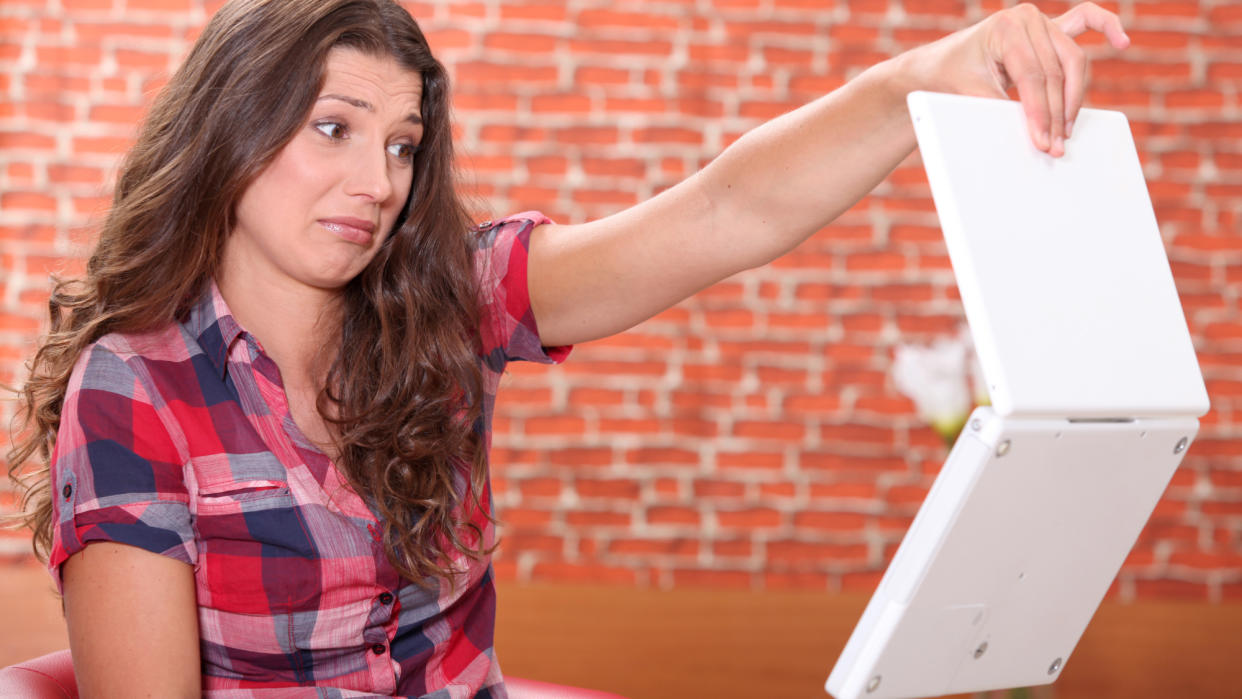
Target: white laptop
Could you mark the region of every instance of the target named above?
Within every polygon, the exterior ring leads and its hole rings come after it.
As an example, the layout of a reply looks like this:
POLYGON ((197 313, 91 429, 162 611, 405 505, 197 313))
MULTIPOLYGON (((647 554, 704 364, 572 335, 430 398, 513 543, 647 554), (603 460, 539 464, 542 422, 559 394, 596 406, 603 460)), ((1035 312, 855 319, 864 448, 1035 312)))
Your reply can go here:
POLYGON ((1082 109, 1063 158, 1040 153, 1030 142, 1019 102, 917 92, 907 98, 925 168, 993 406, 973 412, 825 684, 836 699, 920 697, 1046 684, 1056 680, 1191 443, 1209 403, 1127 121, 1120 112, 1082 109))

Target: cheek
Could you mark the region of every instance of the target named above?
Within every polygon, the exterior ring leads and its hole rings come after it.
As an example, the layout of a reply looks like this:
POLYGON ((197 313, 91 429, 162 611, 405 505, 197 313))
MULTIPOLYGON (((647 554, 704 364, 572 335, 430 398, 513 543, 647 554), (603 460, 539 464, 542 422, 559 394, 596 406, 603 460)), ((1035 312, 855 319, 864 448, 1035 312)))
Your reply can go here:
POLYGON ((276 157, 252 183, 250 189, 254 191, 257 206, 268 212, 306 210, 308 204, 321 197, 330 187, 334 177, 339 177, 333 161, 316 156, 315 149, 306 143, 310 137, 306 134, 298 134, 276 157))
POLYGON ((413 180, 413 173, 408 170, 394 175, 392 179, 394 195, 384 207, 384 215, 391 224, 404 209, 411 195, 413 180))

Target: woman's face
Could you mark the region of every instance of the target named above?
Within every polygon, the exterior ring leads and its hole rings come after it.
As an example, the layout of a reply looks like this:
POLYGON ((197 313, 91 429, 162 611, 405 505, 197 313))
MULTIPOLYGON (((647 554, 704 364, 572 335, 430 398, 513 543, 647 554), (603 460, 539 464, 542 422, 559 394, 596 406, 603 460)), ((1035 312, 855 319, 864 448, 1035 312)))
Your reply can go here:
POLYGON ((236 208, 236 226, 226 241, 222 272, 232 283, 299 284, 327 290, 340 288, 366 267, 393 226, 408 197, 412 182, 412 156, 422 137, 420 76, 389 57, 378 57, 339 47, 328 54, 323 88, 303 127, 246 189, 236 208))

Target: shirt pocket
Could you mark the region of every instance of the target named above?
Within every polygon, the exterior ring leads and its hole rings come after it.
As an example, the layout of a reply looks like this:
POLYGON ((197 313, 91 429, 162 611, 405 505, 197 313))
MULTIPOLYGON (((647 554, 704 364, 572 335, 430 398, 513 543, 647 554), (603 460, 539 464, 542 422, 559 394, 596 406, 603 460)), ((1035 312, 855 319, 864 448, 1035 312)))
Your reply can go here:
POLYGON ((267 478, 200 483, 195 498, 195 527, 199 540, 199 565, 195 571, 200 605, 232 614, 270 615, 315 607, 320 593, 320 559, 302 510, 286 481, 267 478))
MULTIPOLYGON (((260 479, 244 481, 227 481, 213 484, 199 485, 197 504, 200 512, 206 509, 208 513, 214 514, 248 509, 265 508, 267 501, 276 501, 292 497, 287 481, 260 479)), ((274 506, 281 502, 273 502, 274 506)))

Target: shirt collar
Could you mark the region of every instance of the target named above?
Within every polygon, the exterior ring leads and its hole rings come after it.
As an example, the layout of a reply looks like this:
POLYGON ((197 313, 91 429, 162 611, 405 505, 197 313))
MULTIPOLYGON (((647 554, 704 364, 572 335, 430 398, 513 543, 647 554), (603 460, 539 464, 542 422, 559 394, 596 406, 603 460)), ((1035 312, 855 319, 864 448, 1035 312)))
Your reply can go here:
POLYGON ((207 358, 219 375, 223 379, 227 371, 229 351, 233 343, 244 331, 237 322, 220 292, 217 283, 212 279, 197 301, 191 308, 188 318, 183 326, 196 340, 207 358))

